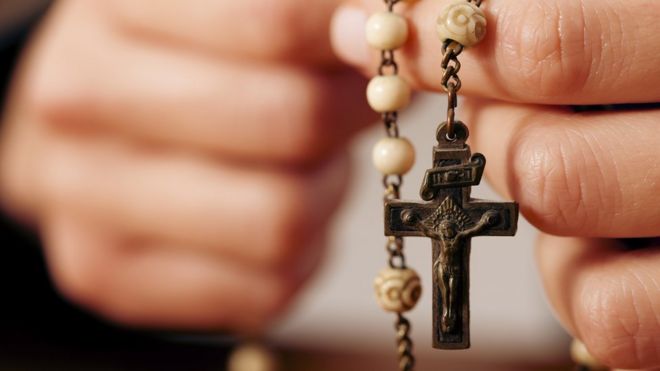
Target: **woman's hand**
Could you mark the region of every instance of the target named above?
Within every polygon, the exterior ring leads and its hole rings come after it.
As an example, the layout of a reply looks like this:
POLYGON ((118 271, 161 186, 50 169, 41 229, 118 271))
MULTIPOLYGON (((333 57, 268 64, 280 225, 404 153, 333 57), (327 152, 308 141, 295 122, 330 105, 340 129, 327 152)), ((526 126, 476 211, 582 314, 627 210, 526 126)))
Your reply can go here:
MULTIPOLYGON (((488 0, 483 3, 489 22, 487 40, 461 55, 463 93, 471 97, 461 104, 461 118, 471 127, 473 148, 487 155, 489 162, 486 171, 492 185, 506 197, 518 201, 525 216, 544 233, 539 241, 538 260, 550 300, 562 323, 577 337, 583 340, 594 355, 610 366, 622 368, 647 368, 660 366, 660 246, 626 252, 614 238, 650 237, 660 235, 660 110, 635 110, 610 112, 576 113, 562 106, 660 102, 660 3, 650 0, 602 1, 540 0, 536 1, 488 0)), ((436 90, 440 88, 441 44, 436 35, 435 20, 446 2, 442 0, 423 0, 403 8, 412 20, 412 38, 402 52, 402 71, 418 88, 436 90)), ((371 74, 377 64, 378 54, 370 52, 361 38, 350 36, 361 33, 368 14, 382 10, 382 1, 362 0, 341 8, 334 19, 333 35, 335 48, 344 60, 371 74)))
POLYGON ((53 277, 64 295, 114 321, 135 326, 256 331, 276 317, 316 266, 322 254, 325 226, 343 195, 348 164, 342 147, 352 134, 371 120, 364 99, 365 79, 342 65, 333 57, 328 34, 330 18, 337 4, 332 0, 315 1, 314 7, 298 0, 268 1, 167 0, 159 2, 58 0, 20 67, 5 119, 2 152, 2 200, 13 213, 33 222, 41 232, 53 277))

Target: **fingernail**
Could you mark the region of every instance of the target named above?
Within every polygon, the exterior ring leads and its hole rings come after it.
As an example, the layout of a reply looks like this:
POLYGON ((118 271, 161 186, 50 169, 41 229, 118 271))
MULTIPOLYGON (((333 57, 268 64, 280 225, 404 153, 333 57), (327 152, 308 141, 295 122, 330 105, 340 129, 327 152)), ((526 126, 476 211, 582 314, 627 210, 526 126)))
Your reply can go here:
POLYGON ((367 20, 367 14, 361 9, 351 6, 340 6, 334 14, 332 21, 330 34, 333 47, 338 57, 346 63, 356 66, 365 66, 369 64, 370 56, 369 49, 365 37, 365 28, 367 20))

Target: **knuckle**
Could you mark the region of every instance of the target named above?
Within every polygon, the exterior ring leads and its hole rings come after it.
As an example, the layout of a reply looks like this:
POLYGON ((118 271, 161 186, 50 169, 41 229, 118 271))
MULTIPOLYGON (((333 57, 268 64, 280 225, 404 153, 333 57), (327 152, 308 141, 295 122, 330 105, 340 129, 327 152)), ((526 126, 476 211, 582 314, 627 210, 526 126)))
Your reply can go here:
POLYGON ((511 11, 519 12, 514 18, 509 15, 502 18, 507 32, 502 32, 498 52, 504 74, 510 77, 509 81, 514 88, 510 91, 532 92, 540 99, 569 95, 575 92, 580 92, 588 83, 597 54, 596 48, 593 43, 584 42, 587 37, 584 30, 585 22, 594 15, 586 14, 578 2, 559 1, 561 2, 541 1, 531 3, 524 7, 519 7, 511 11))
POLYGON ((105 284, 105 279, 102 273, 102 267, 84 262, 74 259, 68 258, 66 259, 59 259, 54 265, 51 270, 54 283, 60 292, 67 298, 80 305, 94 309, 103 306, 103 292, 102 288, 105 284))
POLYGON ((653 282, 642 283, 637 272, 628 272, 623 278, 606 280, 601 278, 590 282, 585 285, 582 294, 582 300, 577 310, 576 317, 581 320, 577 325, 583 335, 583 340, 595 357, 612 367, 626 369, 636 369, 656 366, 660 360, 656 350, 660 344, 660 326, 657 321, 658 311, 653 305, 653 300, 647 286, 653 282))
POLYGON ((69 79, 60 77, 69 75, 66 71, 56 70, 36 71, 30 80, 26 83, 22 92, 22 98, 26 105, 39 123, 56 127, 65 127, 80 122, 86 108, 92 106, 94 102, 94 93, 85 91, 73 78, 69 79))
POLYGON ((106 298, 93 308, 95 311, 107 320, 117 324, 132 327, 143 327, 147 326, 153 322, 154 313, 145 310, 134 306, 130 307, 121 302, 117 301, 112 298, 106 298))
POLYGON ((59 151, 52 151, 51 156, 45 160, 40 180, 40 188, 41 194, 45 202, 54 206, 71 206, 85 194, 85 185, 89 183, 79 162, 69 157, 66 153, 66 148, 59 151))
POLYGON ((514 158, 518 187, 515 191, 523 207, 528 213, 532 222, 547 232, 561 235, 582 230, 586 228, 593 228, 604 225, 607 219, 602 217, 600 210, 610 209, 611 198, 606 195, 599 184, 603 183, 603 174, 599 172, 598 159, 585 139, 577 133, 561 128, 553 129, 531 125, 519 133, 514 158))
POLYGON ((265 230, 265 253, 263 258, 269 266, 280 267, 291 265, 293 260, 308 238, 310 225, 308 210, 310 204, 306 204, 308 190, 306 190, 301 180, 287 180, 280 185, 273 185, 270 194, 274 197, 269 200, 267 211, 262 216, 265 220, 264 225, 268 226, 265 230))
POLYGON ((291 303, 295 293, 295 284, 288 279, 282 277, 277 279, 270 289, 270 293, 264 301, 261 307, 259 322, 258 327, 264 328, 275 320, 284 313, 291 303))
POLYGON ((280 94, 274 98, 275 102, 272 109, 279 111, 272 116, 282 117, 282 107, 292 107, 283 120, 283 125, 279 130, 287 135, 279 135, 284 157, 295 162, 304 163, 313 163, 324 157, 333 144, 334 135, 329 135, 327 130, 328 118, 331 114, 328 110, 328 104, 331 100, 326 89, 323 84, 312 77, 307 75, 300 77, 287 79, 281 83, 291 94, 280 94))
POLYGON ((304 12, 300 12, 300 3, 296 0, 286 0, 282 1, 272 1, 260 2, 255 7, 252 12, 260 25, 260 37, 268 37, 268 43, 261 43, 263 48, 262 52, 266 55, 277 58, 290 58, 293 53, 300 51, 303 38, 305 34, 304 29, 307 21, 304 12))
MULTIPOLYGON (((97 89, 89 89, 85 88, 83 72, 67 59, 68 54, 62 52, 62 50, 72 50, 70 30, 57 30, 43 40, 39 40, 33 56, 26 61, 26 72, 19 81, 19 85, 17 90, 19 100, 40 123, 47 124, 67 124, 78 119, 81 113, 94 102, 97 89)), ((89 55, 81 54, 76 51, 78 59, 89 59, 89 55)))

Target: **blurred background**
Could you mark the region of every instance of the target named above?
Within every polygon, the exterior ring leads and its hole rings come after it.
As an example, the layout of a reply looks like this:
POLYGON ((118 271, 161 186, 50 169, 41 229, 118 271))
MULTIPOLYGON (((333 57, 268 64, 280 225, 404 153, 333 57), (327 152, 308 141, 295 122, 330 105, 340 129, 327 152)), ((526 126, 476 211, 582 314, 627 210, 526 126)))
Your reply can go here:
MULTIPOLYGON (((383 135, 382 127, 376 126, 357 138, 352 147, 354 170, 351 191, 335 223, 327 262, 315 281, 311 283, 296 307, 271 334, 270 341, 279 347, 315 354, 319 360, 325 352, 332 363, 321 362, 313 369, 392 369, 395 364, 394 316, 380 310, 374 299, 372 282, 378 271, 386 266, 385 239, 383 235, 381 175, 371 166, 371 148, 383 135)), ((534 261, 535 230, 522 218, 516 237, 484 237, 472 239, 471 314, 472 349, 465 351, 439 351, 431 348, 431 241, 425 238, 408 238, 406 248, 408 264, 419 272, 422 278, 424 292, 418 305, 410 314, 419 370, 486 370, 537 369, 568 364, 567 353, 569 338, 554 319, 545 301, 534 261)), ((413 107, 404 112, 400 120, 401 135, 409 138, 417 148, 417 161, 414 169, 404 180, 403 199, 419 200, 418 192, 424 173, 431 165, 431 150, 435 142, 436 126, 446 114, 446 97, 434 94, 419 94, 413 107)), ((472 197, 501 200, 485 183, 473 189, 472 197)))

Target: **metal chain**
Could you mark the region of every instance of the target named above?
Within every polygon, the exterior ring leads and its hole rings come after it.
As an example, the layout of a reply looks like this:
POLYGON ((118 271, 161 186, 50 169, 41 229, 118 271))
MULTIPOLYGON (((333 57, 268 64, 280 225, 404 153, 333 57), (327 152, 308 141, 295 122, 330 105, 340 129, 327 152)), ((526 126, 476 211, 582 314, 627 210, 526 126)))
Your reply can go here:
MULTIPOLYGON (((397 342, 397 350, 399 361, 398 366, 400 371, 414 371, 415 359, 413 353, 413 343, 410 337, 410 323, 403 315, 399 313, 396 320, 397 342)), ((388 257, 388 263, 391 269, 407 269, 404 251, 404 242, 402 238, 398 237, 389 237, 385 246, 388 257)), ((402 198, 400 192, 403 181, 402 176, 398 175, 392 176, 388 175, 383 177, 383 185, 385 189, 384 196, 384 202, 396 200, 402 198)), ((399 68, 395 58, 395 52, 392 50, 386 50, 381 52, 381 60, 377 71, 379 76, 390 75, 397 75, 399 72, 399 68)), ((387 112, 382 114, 382 120, 387 137, 392 138, 399 138, 398 116, 398 112, 387 112)), ((395 5, 401 0, 384 0, 389 12, 393 12, 395 5)))
MULTIPOLYGON (((461 68, 461 64, 458 58, 463 51, 465 47, 458 42, 451 40, 446 40, 443 44, 442 50, 443 56, 441 65, 443 73, 441 81, 441 85, 448 94, 447 119, 446 123, 447 127, 446 141, 454 141, 457 139, 455 133, 455 110, 457 107, 457 95, 462 86, 462 82, 458 74, 461 68)), ((471 3, 478 7, 482 4, 482 0, 467 0, 468 3, 471 3)))
POLYGON ((394 57, 394 51, 390 50, 381 51, 381 60, 380 64, 378 68, 378 74, 381 76, 386 75, 387 68, 391 70, 391 74, 395 75, 398 74, 399 69, 394 57))
POLYGON ((413 343, 409 336, 411 328, 410 322, 402 314, 398 314, 395 326, 397 333, 397 338, 399 362, 399 371, 410 371, 414 370, 415 360, 413 353, 413 343))
POLYGON ((394 269, 407 269, 406 263, 405 256, 403 252, 403 239, 399 237, 390 237, 386 245, 386 250, 389 256, 389 266, 394 269))
POLYGON ((447 135, 446 139, 453 142, 456 138, 454 130, 455 126, 455 110, 457 106, 457 95, 462 86, 462 82, 458 74, 461 68, 461 64, 457 57, 464 51, 464 46, 457 42, 448 39, 443 45, 442 51, 443 53, 443 59, 441 65, 443 72, 441 83, 448 96, 447 117, 447 135))
POLYGON ((386 3, 388 11, 393 13, 394 7, 400 0, 384 0, 385 4, 386 3))

